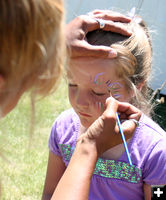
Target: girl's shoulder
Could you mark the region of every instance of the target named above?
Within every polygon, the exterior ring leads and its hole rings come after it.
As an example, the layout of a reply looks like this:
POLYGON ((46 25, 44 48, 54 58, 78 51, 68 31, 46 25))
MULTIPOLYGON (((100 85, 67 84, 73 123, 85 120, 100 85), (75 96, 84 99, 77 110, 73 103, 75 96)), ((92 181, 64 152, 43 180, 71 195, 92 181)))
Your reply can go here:
POLYGON ((63 112, 58 116, 53 124, 51 131, 50 139, 54 141, 56 141, 57 144, 66 144, 75 143, 76 140, 78 135, 80 125, 80 121, 79 118, 73 109, 68 109, 63 112))
POLYGON ((143 170, 143 180, 148 184, 153 185, 166 184, 166 152, 166 132, 156 123, 151 119, 145 115, 143 114, 139 122, 139 127, 137 127, 136 132, 135 132, 131 141, 130 147, 130 151, 132 155, 133 162, 140 168, 143 170))
MULTIPOLYGON (((161 143, 164 144, 166 143, 166 132, 156 123, 150 118, 143 114, 142 115, 139 121, 139 126, 137 127, 135 132, 131 140, 129 145, 134 153, 136 154, 143 155, 143 158, 147 157, 151 154, 153 147, 154 149, 156 145, 161 143)), ((139 157, 142 158, 142 156, 139 157)))
POLYGON ((149 161, 150 155, 153 158, 154 155, 159 154, 163 156, 164 155, 165 157, 166 153, 166 132, 156 123, 151 119, 145 115, 143 113, 139 121, 139 126, 137 127, 135 132, 129 144, 129 148, 131 153, 132 151, 134 161, 138 167, 144 168, 143 167, 146 161, 149 161), (155 149, 155 153, 154 151, 155 149))
POLYGON ((49 139, 49 148, 51 152, 59 156, 61 156, 66 165, 69 161, 69 158, 75 147, 78 135, 80 124, 79 118, 73 109, 68 109, 60 114, 56 119, 52 127, 51 132, 49 139))
POLYGON ((150 141, 153 140, 157 142, 161 139, 166 140, 166 132, 155 122, 150 118, 144 114, 143 113, 139 121, 139 126, 136 130, 136 135, 137 133, 139 138, 139 136, 141 137, 149 139, 150 141))

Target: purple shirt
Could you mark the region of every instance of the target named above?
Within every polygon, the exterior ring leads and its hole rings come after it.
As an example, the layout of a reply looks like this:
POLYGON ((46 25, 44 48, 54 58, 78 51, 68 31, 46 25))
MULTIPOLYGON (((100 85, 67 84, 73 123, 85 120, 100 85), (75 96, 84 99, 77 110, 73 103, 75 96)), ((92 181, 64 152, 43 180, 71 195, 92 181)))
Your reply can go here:
MULTIPOLYGON (((131 167, 128 163, 126 152, 124 151, 118 160, 111 160, 107 159, 99 158, 92 178, 90 187, 89 200, 135 200, 140 200, 144 199, 143 186, 143 182, 152 185, 159 185, 166 184, 166 135, 165 131, 158 126, 158 125, 145 115, 142 115, 139 123, 141 124, 137 128, 135 132, 128 145, 128 147, 133 165, 131 167)), ((61 156, 66 166, 67 166, 69 162, 75 147, 79 131, 80 126, 80 122, 79 118, 72 108, 65 111, 58 117, 53 125, 49 141, 49 147, 50 151, 59 156, 61 156)))

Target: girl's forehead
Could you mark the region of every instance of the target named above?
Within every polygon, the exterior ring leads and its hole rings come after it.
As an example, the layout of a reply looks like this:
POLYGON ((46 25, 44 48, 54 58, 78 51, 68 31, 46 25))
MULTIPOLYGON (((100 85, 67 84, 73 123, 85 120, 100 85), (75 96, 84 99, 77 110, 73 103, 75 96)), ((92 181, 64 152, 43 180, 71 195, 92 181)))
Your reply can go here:
POLYGON ((110 77, 115 77, 116 71, 115 72, 116 67, 113 62, 108 59, 97 59, 80 58, 78 59, 72 59, 72 61, 70 64, 68 71, 68 77, 83 77, 87 79, 91 78, 95 79, 94 80, 98 78, 102 78, 106 79, 110 77))

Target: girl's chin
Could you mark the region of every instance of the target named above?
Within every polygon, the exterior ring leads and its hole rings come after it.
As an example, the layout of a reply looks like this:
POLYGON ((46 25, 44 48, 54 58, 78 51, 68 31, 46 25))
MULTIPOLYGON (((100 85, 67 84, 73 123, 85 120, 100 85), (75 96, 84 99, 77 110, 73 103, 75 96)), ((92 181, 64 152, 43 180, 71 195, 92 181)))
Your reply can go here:
POLYGON ((82 119, 81 120, 82 127, 83 125, 85 128, 89 128, 93 122, 90 122, 86 120, 82 119))
MULTIPOLYGON (((82 126, 86 127, 84 128, 89 128, 97 118, 93 118, 95 117, 92 118, 94 119, 90 118, 79 116, 82 126)), ((99 116, 98 115, 98 117, 99 117, 99 116)))

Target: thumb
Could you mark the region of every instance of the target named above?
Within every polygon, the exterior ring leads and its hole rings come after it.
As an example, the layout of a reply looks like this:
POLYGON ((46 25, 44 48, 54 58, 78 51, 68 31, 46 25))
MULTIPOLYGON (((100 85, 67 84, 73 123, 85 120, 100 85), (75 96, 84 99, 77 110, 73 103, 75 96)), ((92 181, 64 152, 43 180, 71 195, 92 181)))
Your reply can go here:
POLYGON ((73 48, 72 51, 72 58, 81 56, 82 57, 88 57, 86 56, 93 57, 108 58, 112 59, 117 57, 117 52, 113 48, 105 46, 90 45, 88 42, 84 41, 80 41, 79 44, 79 48, 77 47, 75 52, 73 48))
POLYGON ((109 58, 113 59, 111 58, 116 58, 117 56, 117 51, 110 47, 98 45, 97 47, 97 45, 95 46, 89 45, 89 55, 92 56, 105 58, 109 58))
POLYGON ((115 126, 116 122, 116 113, 118 109, 118 101, 113 98, 114 97, 110 97, 106 99, 106 108, 104 112, 101 117, 103 117, 101 118, 105 121, 106 125, 107 123, 110 124, 111 124, 110 122, 112 121, 112 125, 115 126))

